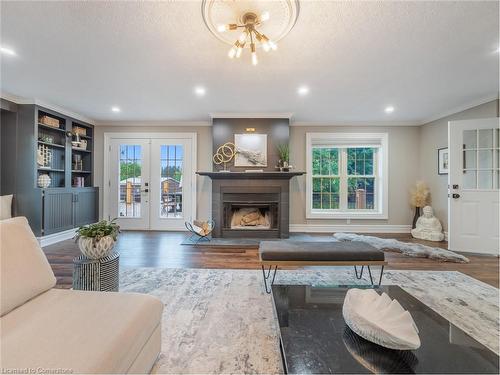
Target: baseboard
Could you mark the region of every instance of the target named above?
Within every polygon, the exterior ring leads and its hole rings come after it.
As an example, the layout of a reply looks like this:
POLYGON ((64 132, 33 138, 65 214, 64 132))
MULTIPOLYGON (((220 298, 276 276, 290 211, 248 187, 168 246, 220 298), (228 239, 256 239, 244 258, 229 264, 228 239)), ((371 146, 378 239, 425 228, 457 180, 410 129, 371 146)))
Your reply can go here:
POLYGON ((356 233, 410 233, 411 229, 411 225, 383 225, 379 224, 369 225, 326 225, 304 224, 290 224, 290 232, 320 233, 333 233, 337 232, 356 233))
POLYGON ((66 240, 70 239, 74 237, 77 229, 71 229, 69 230, 52 234, 40 237, 37 238, 39 242, 41 247, 49 246, 50 245, 66 240))

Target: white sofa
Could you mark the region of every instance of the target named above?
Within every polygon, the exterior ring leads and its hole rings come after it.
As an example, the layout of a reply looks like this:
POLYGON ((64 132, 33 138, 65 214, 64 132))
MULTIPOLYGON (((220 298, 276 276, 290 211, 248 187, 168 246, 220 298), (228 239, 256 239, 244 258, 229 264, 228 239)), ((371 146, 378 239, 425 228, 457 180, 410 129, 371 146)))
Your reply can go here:
POLYGON ((1 269, 0 324, 0 367, 3 373, 26 370, 31 371, 26 373, 149 373, 156 360, 161 348, 161 320, 163 305, 157 298, 148 295, 127 293, 95 292, 54 289, 56 279, 44 254, 24 217, 0 221, 0 265, 1 269))

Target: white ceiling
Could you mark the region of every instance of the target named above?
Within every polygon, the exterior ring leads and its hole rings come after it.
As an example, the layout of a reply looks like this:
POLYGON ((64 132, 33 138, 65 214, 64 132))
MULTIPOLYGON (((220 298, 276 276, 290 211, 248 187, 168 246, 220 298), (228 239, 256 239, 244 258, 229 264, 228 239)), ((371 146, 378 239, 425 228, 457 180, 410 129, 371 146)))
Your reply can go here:
POLYGON ((250 64, 248 52, 237 62, 227 59, 228 46, 217 39, 207 29, 201 17, 201 1, 147 2, 2 2, 1 7, 1 43, 14 49, 18 56, 1 56, 1 83, 3 92, 53 103, 98 121, 205 121, 211 112, 291 112, 298 122, 348 123, 419 122, 498 94, 499 86, 499 54, 494 52, 499 46, 499 2, 437 2, 358 2, 302 1, 298 21, 291 33, 280 42, 278 51, 260 55, 260 64, 255 67, 250 64), (301 85, 310 86, 310 95, 300 98, 295 90, 301 85), (203 85, 208 92, 202 99, 193 94, 195 85, 203 85), (397 108, 391 116, 383 112, 388 104, 397 108), (110 111, 114 104, 123 109, 119 114, 110 111))

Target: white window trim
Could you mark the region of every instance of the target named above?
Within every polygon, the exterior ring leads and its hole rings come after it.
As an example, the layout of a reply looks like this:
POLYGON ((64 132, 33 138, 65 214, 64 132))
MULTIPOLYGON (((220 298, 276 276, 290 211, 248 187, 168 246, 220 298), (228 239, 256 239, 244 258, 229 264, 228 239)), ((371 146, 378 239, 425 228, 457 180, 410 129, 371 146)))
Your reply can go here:
POLYGON ((306 219, 388 219, 388 176, 389 172, 388 165, 388 133, 306 133, 306 219), (316 210, 312 208, 312 149, 314 144, 328 144, 330 141, 333 145, 341 143, 349 144, 349 141, 354 142, 362 147, 363 143, 369 144, 373 141, 381 145, 377 153, 379 159, 375 161, 379 167, 377 171, 378 175, 376 189, 379 193, 376 197, 378 200, 377 209, 369 212, 365 210, 351 210, 347 211, 333 210, 316 210))

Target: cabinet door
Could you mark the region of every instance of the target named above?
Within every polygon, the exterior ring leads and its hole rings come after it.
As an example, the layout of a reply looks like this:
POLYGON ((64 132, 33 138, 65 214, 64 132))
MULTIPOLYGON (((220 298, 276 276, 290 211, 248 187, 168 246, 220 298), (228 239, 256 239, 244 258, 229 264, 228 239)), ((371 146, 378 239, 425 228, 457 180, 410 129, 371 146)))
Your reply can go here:
POLYGON ((43 234, 46 235, 66 230, 73 229, 73 192, 66 190, 46 190, 44 194, 43 215, 43 234))
POLYGON ((97 189, 93 189, 91 190, 79 191, 75 193, 75 218, 74 223, 75 227, 97 222, 98 220, 97 204, 98 198, 97 189))

